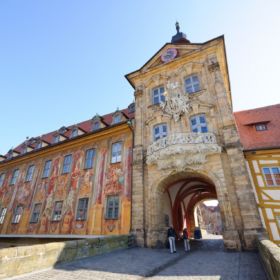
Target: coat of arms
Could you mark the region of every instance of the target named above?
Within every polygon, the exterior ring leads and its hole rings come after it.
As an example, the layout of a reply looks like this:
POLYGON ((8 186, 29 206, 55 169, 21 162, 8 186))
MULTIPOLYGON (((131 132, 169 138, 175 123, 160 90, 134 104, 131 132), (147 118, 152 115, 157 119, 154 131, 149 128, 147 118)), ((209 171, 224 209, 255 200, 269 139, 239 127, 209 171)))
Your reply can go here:
POLYGON ((191 105, 187 95, 181 92, 181 87, 180 87, 178 82, 168 82, 166 86, 165 99, 160 105, 163 111, 172 116, 175 121, 179 121, 181 116, 185 113, 189 113, 190 109, 191 109, 191 105))

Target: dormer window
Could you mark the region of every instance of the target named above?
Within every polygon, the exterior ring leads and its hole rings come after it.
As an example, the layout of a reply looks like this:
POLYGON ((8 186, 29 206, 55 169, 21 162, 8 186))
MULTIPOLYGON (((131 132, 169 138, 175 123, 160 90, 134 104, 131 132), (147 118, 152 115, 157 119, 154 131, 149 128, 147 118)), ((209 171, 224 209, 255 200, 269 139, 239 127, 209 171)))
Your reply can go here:
POLYGON ((59 142, 60 138, 60 135, 58 134, 56 135, 54 135, 53 138, 53 142, 54 144, 59 142))
POLYGON ((92 130, 94 130, 92 131, 100 129, 100 121, 95 121, 92 126, 92 130))
POLYGON ((71 138, 77 137, 78 135, 78 128, 74 128, 71 133, 71 138))
POLYGON ((38 141, 36 144, 36 149, 38 149, 42 148, 42 141, 38 141))
POLYGON ((116 114, 118 115, 114 115, 113 118, 113 122, 111 123, 115 124, 120 123, 122 121, 122 117, 121 114, 116 114))
POLYGON ((255 127, 256 131, 263 131, 267 130, 267 123, 257 123, 259 124, 255 124, 255 127))

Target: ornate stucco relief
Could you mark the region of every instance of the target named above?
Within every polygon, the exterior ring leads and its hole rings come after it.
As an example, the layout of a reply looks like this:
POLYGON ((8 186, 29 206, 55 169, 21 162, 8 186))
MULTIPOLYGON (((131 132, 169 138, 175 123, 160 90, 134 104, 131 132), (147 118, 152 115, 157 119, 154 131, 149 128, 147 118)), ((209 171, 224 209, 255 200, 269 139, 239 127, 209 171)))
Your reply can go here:
POLYGON ((206 156, 211 154, 220 153, 222 148, 217 144, 216 139, 214 134, 210 133, 176 133, 164 138, 159 139, 148 147, 147 152, 147 159, 146 161, 148 165, 152 164, 156 164, 159 169, 175 168, 180 171, 190 165, 200 165, 206 161, 206 156))

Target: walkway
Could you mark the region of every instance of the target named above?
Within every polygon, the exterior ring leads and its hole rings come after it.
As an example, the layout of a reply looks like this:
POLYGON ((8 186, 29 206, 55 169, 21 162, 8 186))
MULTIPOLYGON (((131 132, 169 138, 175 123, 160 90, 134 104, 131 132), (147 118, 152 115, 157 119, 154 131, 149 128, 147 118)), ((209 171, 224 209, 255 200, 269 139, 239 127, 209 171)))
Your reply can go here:
POLYGON ((85 280, 90 279, 101 280, 136 280, 141 279, 160 280, 164 279, 171 280, 188 280, 199 279, 203 280, 230 279, 240 279, 238 280, 252 279, 257 280, 266 279, 262 266, 259 261, 258 254, 254 252, 227 252, 223 251, 222 239, 211 239, 213 240, 194 241, 192 244, 192 251, 186 254, 179 245, 178 253, 174 254, 170 254, 167 249, 158 250, 154 249, 136 248, 117 251, 103 255, 84 259, 65 265, 61 265, 55 268, 19 277, 11 278, 21 280, 46 280, 50 279, 69 280, 85 280))

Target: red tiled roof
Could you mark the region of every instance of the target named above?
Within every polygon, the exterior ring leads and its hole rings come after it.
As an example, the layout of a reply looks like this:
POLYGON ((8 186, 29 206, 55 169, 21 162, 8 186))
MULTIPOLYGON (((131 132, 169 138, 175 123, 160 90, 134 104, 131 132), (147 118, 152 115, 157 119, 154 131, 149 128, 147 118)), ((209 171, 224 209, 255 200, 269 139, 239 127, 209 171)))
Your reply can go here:
POLYGON ((280 148, 280 104, 273 105, 249 110, 234 112, 235 119, 240 137, 241 142, 245 150, 249 150, 267 148, 280 148), (267 127, 267 130, 259 131, 256 130, 255 125, 259 123, 266 123, 267 127))
MULTIPOLYGON (((75 125, 71 125, 67 127, 66 126, 67 130, 64 134, 60 134, 68 138, 70 137, 72 128, 76 127, 79 128, 86 133, 92 132, 92 119, 88 119, 90 120, 84 121, 75 125)), ((55 135, 58 133, 58 130, 45 134, 40 137, 35 137, 42 140, 50 144, 52 143, 53 137, 55 135)), ((113 116, 116 112, 108 114, 107 114, 103 116, 100 116, 101 120, 105 125, 109 127, 112 123, 113 119, 113 116)), ((134 112, 130 112, 128 108, 122 110, 118 110, 128 119, 133 119, 134 117, 134 112)), ((26 144, 26 140, 14 149, 12 149, 16 152, 21 153, 23 149, 26 144)), ((35 143, 30 145, 31 147, 35 148, 35 143)))

